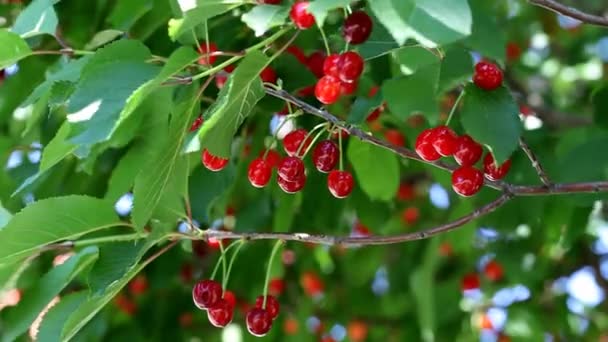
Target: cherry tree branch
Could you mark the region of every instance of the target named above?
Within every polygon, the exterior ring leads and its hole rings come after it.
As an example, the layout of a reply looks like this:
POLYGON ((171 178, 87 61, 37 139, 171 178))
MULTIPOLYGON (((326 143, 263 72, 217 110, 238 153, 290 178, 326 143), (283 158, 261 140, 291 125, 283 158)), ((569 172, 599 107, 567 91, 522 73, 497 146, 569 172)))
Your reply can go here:
POLYGON ((548 188, 552 186, 552 183, 549 178, 546 172, 540 163, 537 156, 535 154, 530 148, 527 144, 523 138, 519 138, 519 144, 520 146, 531 162, 539 177, 542 183, 548 188))
POLYGON ((603 16, 596 15, 590 14, 569 6, 564 5, 559 2, 552 0, 529 0, 530 4, 544 8, 552 11, 581 21, 589 24, 608 27, 608 18, 603 16))

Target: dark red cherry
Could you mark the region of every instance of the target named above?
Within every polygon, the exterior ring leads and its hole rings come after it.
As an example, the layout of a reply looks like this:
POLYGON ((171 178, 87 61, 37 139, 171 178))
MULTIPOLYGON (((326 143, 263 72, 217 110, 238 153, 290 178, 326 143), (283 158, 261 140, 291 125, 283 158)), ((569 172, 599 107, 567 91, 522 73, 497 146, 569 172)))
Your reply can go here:
POLYGON ((268 333, 272 326, 272 319, 269 313, 265 310, 260 308, 254 307, 247 312, 246 317, 246 323, 248 331, 253 335, 257 337, 262 337, 268 333))
POLYGON ((449 156, 453 155, 456 150, 458 137, 453 130, 446 126, 439 126, 434 128, 430 139, 435 149, 440 155, 445 156, 449 156))
POLYGON ((460 195, 466 197, 471 196, 475 194, 482 188, 483 184, 483 175, 481 171, 471 166, 462 166, 455 170, 452 175, 452 186, 455 192, 460 195))
POLYGON ((464 135, 457 138, 456 149, 454 154, 454 158, 458 164, 467 166, 474 165, 481 158, 483 151, 482 146, 476 142, 468 135, 464 135))
POLYGON ((260 74, 260 77, 263 82, 270 83, 276 83, 277 79, 277 76, 274 70, 269 66, 265 68, 264 68, 260 74))
POLYGON ((503 74, 497 65, 486 61, 482 61, 477 63, 475 67, 475 72, 473 77, 473 81, 479 88, 490 91, 496 89, 502 85, 503 78, 503 74))
POLYGON ((465 291, 477 289, 480 287, 480 283, 479 276, 475 273, 470 273, 465 275, 464 275, 461 282, 461 287, 462 291, 465 291))
POLYGON ((293 181, 288 181, 281 177, 278 177, 277 180, 279 187, 285 192, 289 194, 293 194, 298 192, 302 190, 304 188, 306 181, 306 177, 305 173, 298 178, 293 181))
POLYGON ((401 147, 405 146, 405 138, 401 132, 399 130, 395 129, 388 129, 384 134, 386 140, 392 144, 396 146, 400 146, 401 147))
POLYGON ((212 306, 216 305, 222 296, 222 287, 220 283, 213 280, 202 280, 195 284, 192 291, 193 300, 196 306, 201 309, 205 310, 212 306))
POLYGON ((233 308, 229 302, 224 299, 220 299, 214 306, 208 308, 208 318, 211 324, 216 327, 222 328, 228 325, 232 321, 233 315, 233 308))
POLYGON ((433 130, 431 129, 426 129, 419 134, 416 141, 415 145, 415 149, 417 153, 423 160, 428 161, 434 161, 440 159, 441 155, 437 152, 432 142, 433 130))
POLYGON ((501 166, 497 166, 493 157, 491 153, 487 153, 483 160, 484 170, 485 177, 492 181, 496 181, 501 179, 505 177, 510 169, 511 165, 511 160, 509 159, 504 162, 501 166))
POLYGON ((292 5, 290 12, 290 16, 296 27, 302 30, 307 29, 311 27, 315 24, 315 20, 314 16, 307 11, 309 5, 309 1, 298 1, 292 5))
POLYGON ((208 45, 206 42, 202 42, 199 46, 198 51, 199 49, 199 55, 204 55, 197 60, 200 65, 209 66, 215 63, 217 56, 211 55, 212 56, 207 56, 207 54, 210 54, 214 52, 218 51, 217 45, 211 41, 208 45))
POLYGON ((272 168, 264 159, 260 158, 255 158, 250 164, 248 170, 248 178, 250 182, 254 187, 261 188, 266 186, 270 180, 272 173, 272 168))
POLYGON ((266 307, 264 308, 263 306, 264 296, 259 296, 256 300, 255 307, 264 309, 267 311, 273 321, 279 314, 280 305, 278 301, 274 296, 268 294, 266 302, 266 307))
POLYGON ((340 62, 339 77, 341 81, 349 83, 349 82, 353 82, 359 78, 363 71, 364 65, 364 61, 358 53, 354 51, 347 51, 340 56, 340 62))
POLYGON ((228 161, 228 159, 220 158, 222 157, 215 156, 208 152, 205 148, 202 154, 202 162, 205 167, 211 171, 212 171, 216 172, 221 170, 227 165, 228 161))
POLYGON ((301 158, 304 154, 312 142, 310 137, 307 139, 308 132, 303 129, 298 129, 289 133, 284 137, 283 142, 283 146, 286 153, 290 156, 295 156, 296 152, 301 158), (303 143, 303 145, 300 149, 300 147, 303 143), (300 150, 298 154, 298 149, 300 150))
POLYGON ((258 0, 258 3, 261 4, 265 4, 276 5, 281 4, 282 0, 258 0))
POLYGON ((342 33, 346 42, 354 45, 363 43, 368 39, 371 33, 373 25, 372 21, 368 14, 363 11, 355 11, 347 17, 344 24, 342 33))
POLYGON ((333 141, 329 140, 325 140, 318 143, 315 147, 313 151, 312 159, 314 164, 318 171, 326 173, 334 169, 337 164, 339 160, 340 152, 338 147, 333 141))
POLYGON ((328 188, 333 196, 337 198, 344 198, 348 196, 352 192, 354 184, 354 180, 351 174, 347 171, 334 170, 329 173, 328 178, 328 188))
POLYGON ((303 162, 300 158, 291 156, 285 158, 279 163, 278 170, 278 176, 283 179, 290 182, 294 182, 301 178, 301 176, 305 174, 305 167, 303 162))
POLYGON ((332 76, 326 75, 317 81, 315 88, 315 96, 320 103, 327 104, 332 104, 336 102, 339 98, 341 91, 341 83, 339 79, 332 76))

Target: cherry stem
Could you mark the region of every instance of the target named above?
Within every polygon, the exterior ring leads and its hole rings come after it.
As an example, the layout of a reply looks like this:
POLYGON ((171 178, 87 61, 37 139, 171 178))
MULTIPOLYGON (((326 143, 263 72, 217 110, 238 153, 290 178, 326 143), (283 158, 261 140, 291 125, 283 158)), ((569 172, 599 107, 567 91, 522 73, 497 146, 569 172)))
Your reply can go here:
POLYGON ((222 287, 223 291, 223 294, 225 294, 228 282, 231 272, 233 264, 236 258, 236 257, 241 249, 245 244, 245 241, 246 240, 242 239, 237 242, 238 247, 237 248, 232 254, 231 258, 229 262, 226 276, 223 279, 222 287))
POLYGON ((269 151, 277 140, 278 134, 279 133, 281 128, 291 119, 303 114, 303 111, 299 110, 292 114, 291 114, 284 116, 284 119, 279 125, 276 129, 273 135, 272 141, 270 144, 270 148, 267 148, 263 156, 263 159, 266 160, 267 155, 269 151))
POLYGON ((449 126, 450 122, 454 115, 456 110, 465 94, 465 93, 464 89, 459 95, 454 104, 451 110, 447 120, 446 122, 446 126, 449 126))
MULTIPOLYGON (((315 136, 309 145, 304 153, 302 158, 304 158, 307 154, 308 156, 309 151, 312 149, 316 142, 324 132, 323 130, 320 130, 315 136)), ((326 126, 329 124, 327 123, 324 125, 326 126)))
POLYGON ((273 248, 268 262, 265 280, 263 293, 264 297, 262 308, 266 310, 266 306, 268 291, 268 286, 269 284, 272 267, 273 259, 274 261, 275 256, 280 248, 285 242, 284 240, 277 240, 273 248))
MULTIPOLYGON (((236 242, 234 242, 229 245, 221 255, 216 264, 210 278, 213 280, 215 277, 219 269, 220 264, 223 262, 224 258, 224 253, 229 251, 232 247, 236 245, 236 242)), ((219 241, 220 245, 221 250, 224 242, 221 240, 219 241)))
MULTIPOLYGON (((316 130, 317 130, 324 127, 324 126, 328 126, 327 125, 326 121, 325 123, 319 124, 314 127, 313 128, 306 136, 305 138, 300 144, 297 150, 295 155, 300 157, 300 153, 308 140, 316 130)), ((309 147, 312 146, 312 143, 311 143, 309 147)), ((301 157, 303 158, 305 154, 301 157)))
POLYGON ((331 54, 331 50, 329 46, 329 43, 326 36, 324 31, 320 24, 317 23, 317 26, 321 34, 324 44, 326 51, 327 56, 329 56, 331 54))

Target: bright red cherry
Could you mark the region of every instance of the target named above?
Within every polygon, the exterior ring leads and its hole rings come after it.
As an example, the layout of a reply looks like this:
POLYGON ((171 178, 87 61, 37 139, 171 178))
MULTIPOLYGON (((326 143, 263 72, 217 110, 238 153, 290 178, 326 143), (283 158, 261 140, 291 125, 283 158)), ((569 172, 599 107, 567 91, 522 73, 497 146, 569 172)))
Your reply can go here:
POLYGON ((315 51, 306 58, 306 64, 310 71, 318 78, 324 77, 324 65, 326 58, 325 52, 320 51, 315 51))
POLYGON ((354 180, 350 172, 338 170, 334 170, 329 173, 328 178, 328 187, 332 195, 337 198, 344 198, 348 196, 352 192, 354 184, 354 180))
MULTIPOLYGON (((265 311, 266 310, 267 311, 273 321, 276 317, 277 317, 279 313, 280 305, 278 301, 274 296, 270 295, 267 296, 265 311)), ((265 296, 259 296, 256 300, 255 307, 264 309, 263 305, 264 297, 265 296)))
POLYGON ((340 95, 341 91, 341 83, 339 79, 333 76, 326 75, 317 81, 315 88, 315 96, 321 103, 326 104, 330 104, 335 103, 338 99, 340 95))
POLYGON ((228 325, 232 321, 233 317, 233 308, 229 302, 224 299, 220 299, 216 304, 208 309, 208 318, 211 324, 216 327, 222 328, 228 325))
POLYGON ((199 129, 201 126, 204 120, 203 116, 201 115, 202 116, 198 116, 193 122, 189 130, 191 132, 193 132, 199 129))
POLYGON ((475 164, 482 157, 483 149, 481 145, 473 140, 469 135, 464 135, 457 138, 456 149, 454 154, 454 158, 459 165, 470 166, 475 164))
POLYGON ((363 11, 355 11, 347 17, 344 24, 342 33, 346 42, 354 45, 363 43, 368 39, 371 33, 373 24, 371 19, 367 13, 363 11))
POLYGON ((510 169, 511 165, 511 160, 509 159, 504 162, 501 166, 497 166, 493 157, 491 153, 487 153, 483 160, 484 170, 485 177, 492 181, 496 181, 504 178, 510 169))
POLYGON ((415 149, 417 153, 423 160, 428 161, 434 161, 440 159, 441 155, 437 151, 433 145, 432 140, 433 135, 434 131, 431 129, 426 129, 418 135, 415 145, 415 149))
POLYGON ((289 133, 284 137, 283 142, 283 146, 286 153, 290 156, 295 156, 297 152, 299 157, 303 156, 310 145, 311 141, 310 137, 306 139, 308 132, 303 129, 298 129, 289 133), (298 154, 298 149, 301 151, 298 154), (300 149, 300 147, 303 143, 303 145, 300 149))
POLYGON ((340 62, 339 77, 341 81, 349 83, 349 82, 353 82, 359 78, 363 71, 364 65, 364 60, 357 52, 353 51, 347 51, 340 56, 340 62))
POLYGON ((307 65, 307 58, 302 49, 295 45, 289 45, 291 46, 287 47, 286 52, 290 53, 291 54, 301 63, 305 65, 307 65))
POLYGON ((208 152, 205 148, 202 154, 202 162, 205 167, 211 171, 212 171, 216 172, 222 170, 228 163, 228 159, 220 158, 222 157, 215 156, 208 152))
POLYGON ((470 273, 463 276, 461 283, 461 287, 462 291, 472 290, 477 289, 480 287, 480 283, 479 276, 475 273, 470 273))
POLYGON ((285 193, 292 194, 296 193, 300 191, 304 188, 306 181, 306 176, 307 175, 303 174, 301 176, 293 181, 288 181, 281 177, 278 177, 277 181, 279 186, 285 193))
POLYGON ((314 164, 318 171, 326 173, 334 169, 339 160, 339 156, 340 152, 338 147, 333 141, 329 140, 325 140, 318 143, 315 147, 313 151, 312 159, 314 164))
POLYGON ((148 287, 148 283, 147 278, 143 275, 139 275, 129 282, 129 289, 132 294, 136 296, 144 294, 147 291, 148 287))
POLYGON ((278 176, 286 181, 293 182, 300 178, 301 176, 305 174, 305 167, 303 161, 297 157, 292 156, 284 158, 279 164, 278 169, 278 176))
POLYGON ((473 78, 474 83, 480 88, 488 91, 493 90, 501 86, 503 79, 503 75, 502 71, 498 67, 498 66, 492 63, 484 61, 478 62, 475 67, 475 72, 473 78))
POLYGON ((324 291, 324 284, 321 278, 315 273, 310 271, 305 271, 301 276, 301 284, 306 294, 312 297, 316 296, 324 291))
POLYGON ((283 292, 285 289, 285 282, 283 279, 279 278, 274 278, 270 280, 269 284, 269 288, 268 290, 271 295, 276 296, 280 296, 283 292))
POLYGON ((281 161, 281 157, 277 151, 273 149, 269 149, 267 152, 263 150, 260 152, 259 157, 264 159, 269 166, 272 168, 276 168, 280 162, 281 161), (264 154, 266 154, 265 158, 264 158, 264 154))
POLYGON ((341 59, 341 55, 337 54, 331 54, 325 58, 323 65, 323 71, 324 75, 328 75, 332 76, 339 77, 339 72, 341 59))
POLYGON ((350 83, 342 82, 341 83, 340 94, 344 96, 352 95, 357 89, 358 85, 358 81, 356 79, 355 81, 350 83))
POLYGON ((475 194, 482 188, 483 184, 483 176, 482 172, 475 168, 471 166, 462 166, 455 170, 452 175, 452 186, 455 192, 460 195, 466 197, 471 196, 475 194))
POLYGON ((196 306, 200 309, 205 310, 211 307, 216 305, 222 297, 222 287, 220 283, 213 280, 202 280, 194 285, 192 293, 194 302, 196 306))
POLYGON ((231 291, 230 290, 226 290, 223 294, 223 299, 227 301, 230 306, 230 307, 234 308, 236 305, 236 298, 235 294, 231 291))
POLYGON ((206 42, 202 42, 199 46, 198 50, 201 55, 204 55, 197 60, 200 65, 209 66, 215 63, 217 56, 213 55, 207 56, 207 54, 211 54, 214 52, 218 51, 217 45, 211 41, 208 45, 206 42))
POLYGON ((307 11, 307 9, 310 3, 307 1, 298 1, 292 5, 290 12, 290 16, 296 27, 302 30, 307 29, 311 27, 315 24, 315 20, 314 16, 307 11))
POLYGON ((246 315, 246 323, 248 331, 253 335, 257 337, 262 337, 268 333, 272 326, 272 319, 270 315, 267 310, 262 309, 256 307, 249 310, 246 315))
POLYGON ((404 209, 402 213, 402 217, 401 217, 403 222, 408 225, 412 225, 416 223, 418 220, 420 216, 420 212, 418 208, 416 207, 409 207, 405 209, 404 209))
POLYGON ((453 155, 456 150, 458 137, 453 130, 446 126, 438 126, 433 129, 433 134, 430 139, 435 149, 440 155, 445 156, 449 156, 453 155))
POLYGON ((260 77, 263 82, 268 83, 276 83, 277 79, 277 76, 274 70, 269 66, 265 68, 264 68, 260 74, 260 77))
POLYGON ((484 273, 487 278, 495 282, 501 280, 503 276, 503 269, 501 265, 497 262, 495 260, 491 260, 485 265, 484 269, 484 273))
POLYGON ((405 146, 405 138, 401 132, 399 130, 395 129, 388 129, 384 134, 386 140, 392 144, 396 146, 400 146, 401 147, 405 146))
POLYGON ((272 173, 272 168, 264 159, 260 158, 255 158, 250 164, 248 170, 248 178, 250 182, 254 187, 261 188, 266 186, 270 180, 272 173))

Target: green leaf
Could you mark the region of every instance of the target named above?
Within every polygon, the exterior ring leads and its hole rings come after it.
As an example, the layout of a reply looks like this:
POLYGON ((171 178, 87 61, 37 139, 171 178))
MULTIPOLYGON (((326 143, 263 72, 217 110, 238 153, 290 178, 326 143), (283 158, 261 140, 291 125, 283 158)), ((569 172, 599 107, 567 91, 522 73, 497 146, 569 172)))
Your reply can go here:
POLYGON ((357 50, 364 59, 367 60, 382 56, 396 49, 400 49, 400 46, 384 26, 380 24, 376 17, 372 15, 373 28, 370 36, 367 41, 362 44, 357 46, 357 50))
POLYGON ((373 200, 379 200, 388 201, 392 200, 399 186, 400 179, 399 170, 399 162, 397 156, 390 151, 356 139, 352 139, 349 143, 347 152, 348 158, 353 166, 357 180, 357 184, 361 186, 362 190, 373 200))
POLYGON ((344 8, 350 5, 353 0, 316 0, 311 2, 307 9, 308 12, 312 14, 315 18, 318 25, 322 26, 329 11, 335 9, 340 8, 344 8))
POLYGON ((473 71, 473 61, 469 52, 462 48, 455 46, 445 51, 445 57, 441 63, 441 67, 439 85, 439 93, 443 93, 452 89, 471 78, 473 71))
POLYGON ((257 37, 261 36, 270 29, 274 27, 283 25, 289 14, 289 7, 285 6, 265 5, 257 5, 248 12, 242 15, 241 19, 246 25, 254 31, 257 37))
POLYGON ((72 293, 62 297, 59 303, 52 307, 45 315, 40 326, 36 341, 41 342, 51 342, 60 341, 63 327, 71 313, 77 310, 87 299, 87 292, 85 291, 72 293))
MULTIPOLYGON (((98 51, 83 68, 81 78, 69 101, 67 119, 71 124, 70 141, 76 144, 90 145, 107 140, 117 125, 124 107, 132 101, 140 102, 143 96, 134 92, 142 85, 155 77, 158 72, 158 68, 145 62, 151 57, 150 51, 140 42, 132 40, 119 40, 98 51)), ((134 109, 135 105, 127 106, 129 113, 134 109)))
POLYGON ((36 88, 21 105, 23 107, 31 104, 38 100, 43 94, 50 90, 55 83, 64 81, 71 82, 77 82, 80 76, 82 69, 88 62, 90 57, 86 56, 76 60, 72 60, 65 64, 61 69, 47 77, 45 81, 36 87, 36 88))
POLYGON ((39 314, 51 301, 55 297, 59 294, 61 290, 69 284, 73 278, 93 263, 98 258, 98 251, 96 247, 88 247, 71 257, 64 263, 52 269, 42 277, 23 299, 20 304, 8 313, 6 319, 6 329, 3 333, 3 341, 12 341, 26 331, 39 314))
POLYGON ((402 72, 408 74, 412 74, 425 67, 439 64, 440 60, 438 56, 433 53, 428 49, 421 47, 413 47, 409 48, 403 48, 395 51, 394 54, 395 58, 400 65, 402 72))
POLYGON ((36 252, 45 245, 63 240, 74 239, 84 234, 116 226, 121 224, 113 209, 113 205, 103 200, 85 196, 70 196, 49 198, 32 203, 13 216, 12 220, 0 231, 0 264, 7 263, 36 252))
POLYGON ((198 25, 203 24, 209 19, 227 12, 248 2, 244 0, 205 0, 198 3, 197 7, 187 11, 184 13, 183 18, 177 19, 171 19, 169 22, 169 37, 175 41, 184 33, 190 33, 190 31, 198 25))
POLYGON ((392 114, 402 120, 406 119, 413 114, 422 113, 431 123, 435 123, 438 118, 438 109, 436 97, 440 71, 440 64, 432 64, 422 68, 412 75, 404 76, 386 81, 382 87, 382 92, 385 99, 392 114))
POLYGON ((108 30, 104 30, 97 33, 91 39, 85 46, 85 50, 95 50, 100 47, 107 44, 124 35, 125 35, 125 32, 119 30, 109 29, 108 30))
POLYGON ((53 7, 53 5, 59 2, 59 0, 34 0, 22 11, 16 19, 11 31, 18 34, 24 38, 28 38, 44 34, 55 35, 56 28, 58 23, 57 15, 53 7))
POLYGON ((89 274, 88 282, 92 295, 97 295, 101 294, 113 283, 121 279, 137 262, 143 253, 145 244, 144 242, 115 242, 113 243, 106 243, 99 248, 99 258, 89 274))
POLYGON ((25 41, 20 36, 5 29, 1 29, 0 32, 0 46, 4 47, 0 51, 0 69, 3 69, 30 55, 31 55, 32 51, 25 41))
POLYGON ((466 132, 477 141, 485 145, 491 150, 496 162, 500 164, 510 157, 513 152, 517 149, 520 137, 522 133, 522 125, 518 116, 519 108, 512 96, 507 88, 503 87, 490 91, 483 90, 471 83, 466 86, 460 116, 462 124, 466 132))
POLYGON ((120 1, 115 4, 111 14, 108 18, 108 20, 113 26, 113 27, 127 32, 140 18, 153 8, 153 0, 138 0, 136 1, 120 1))
POLYGON ((363 123, 368 116, 377 108, 380 107, 383 101, 383 96, 380 90, 373 98, 369 98, 365 96, 358 96, 355 101, 352 107, 346 122, 353 124, 359 124, 363 123))
POLYGON ((453 42, 464 38, 470 35, 472 23, 471 12, 467 0, 375 0, 368 3, 376 16, 399 44, 404 44, 408 38, 413 38, 428 47, 435 47, 453 42))
POLYGON ((473 19, 472 33, 464 42, 466 46, 480 53, 481 55, 501 61, 504 61, 506 57, 506 51, 505 47, 507 43, 506 32, 498 23, 494 12, 490 7, 496 4, 482 0, 470 0, 473 19))
POLYGON ((417 304, 417 315, 421 330, 422 340, 427 341, 431 341, 435 340, 435 284, 435 274, 438 256, 439 239, 435 238, 426 246, 424 255, 421 261, 421 265, 410 275, 410 286, 417 304))
POLYGON ((0 230, 9 222, 13 215, 7 210, 3 207, 1 203, 0 204, 0 230))
POLYGON ((593 92, 591 100, 593 105, 594 113, 594 121, 599 125, 603 127, 608 127, 608 115, 605 114, 608 112, 608 85, 602 85, 593 92))
POLYGON ((248 116, 258 101, 264 97, 265 93, 259 74, 267 65, 268 59, 264 54, 258 51, 251 51, 243 60, 232 74, 220 92, 216 101, 205 113, 205 123, 199 131, 200 146, 207 149, 214 155, 226 158, 230 156, 231 143, 234 135, 241 124, 248 116))
POLYGON ((216 172, 210 171, 201 165, 196 168, 192 173, 189 180, 189 191, 193 216, 200 220, 209 222, 209 211, 215 201, 231 187, 234 182, 236 174, 234 166, 230 164, 221 172, 216 172), (200 191, 200 189, 205 189, 205 191, 200 191))

